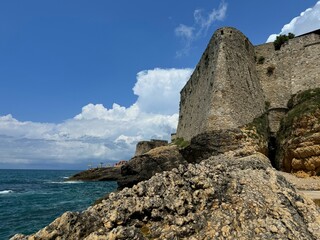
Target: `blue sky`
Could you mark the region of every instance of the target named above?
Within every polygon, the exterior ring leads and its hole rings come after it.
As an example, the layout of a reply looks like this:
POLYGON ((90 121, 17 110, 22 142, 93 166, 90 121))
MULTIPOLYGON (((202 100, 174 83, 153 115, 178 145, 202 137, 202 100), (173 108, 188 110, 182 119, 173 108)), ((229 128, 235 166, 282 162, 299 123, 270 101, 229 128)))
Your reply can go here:
POLYGON ((145 0, 89 1, 76 0, 60 1, 0 1, 0 168, 85 168, 89 162, 94 163, 130 159, 137 141, 150 138, 159 138, 168 139, 170 133, 175 131, 177 120, 179 93, 201 56, 211 36, 216 29, 223 26, 234 26, 247 35, 253 44, 262 44, 273 34, 285 33, 289 31, 300 34, 320 27, 320 3, 316 5, 317 1, 304 0, 260 1, 217 1, 211 0, 189 1, 149 1, 145 0))

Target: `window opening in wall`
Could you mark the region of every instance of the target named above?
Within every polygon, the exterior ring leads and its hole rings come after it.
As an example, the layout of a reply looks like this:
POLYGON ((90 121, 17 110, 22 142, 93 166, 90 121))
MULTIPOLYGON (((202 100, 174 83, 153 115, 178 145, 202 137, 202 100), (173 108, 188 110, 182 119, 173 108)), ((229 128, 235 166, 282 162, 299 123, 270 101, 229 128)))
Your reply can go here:
POLYGON ((224 33, 223 29, 222 31, 221 29, 221 35, 225 34, 224 33))

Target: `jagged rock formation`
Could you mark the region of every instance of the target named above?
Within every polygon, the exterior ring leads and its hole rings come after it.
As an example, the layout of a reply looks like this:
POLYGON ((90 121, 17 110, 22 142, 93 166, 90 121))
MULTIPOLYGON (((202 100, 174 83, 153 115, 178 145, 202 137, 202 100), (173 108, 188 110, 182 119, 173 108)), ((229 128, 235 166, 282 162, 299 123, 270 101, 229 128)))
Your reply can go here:
MULTIPOLYGON (((109 198, 81 213, 65 213, 48 226, 31 236, 32 239, 192 239, 320 239, 320 214, 313 202, 307 198, 300 196, 288 182, 272 168, 267 158, 261 154, 256 154, 248 157, 238 158, 221 155, 204 160, 199 164, 182 165, 172 171, 154 175, 149 181, 141 182, 130 189, 127 188, 117 193, 110 194, 109 198)), ((11 239, 27 239, 27 236, 17 235, 11 239)))
POLYGON ((141 181, 146 180, 150 178, 157 173, 170 170, 177 167, 181 164, 185 164, 187 163, 183 157, 180 153, 178 147, 174 145, 169 146, 164 146, 153 149, 144 154, 140 155, 134 157, 123 166, 121 167, 121 171, 122 179, 118 179, 118 188, 121 189, 125 187, 131 187, 135 184, 141 181))
POLYGON ((305 91, 293 96, 288 105, 289 111, 282 121, 280 130, 277 137, 279 142, 278 145, 279 150, 277 156, 277 167, 284 171, 298 173, 302 171, 310 176, 320 175, 320 88, 305 91))

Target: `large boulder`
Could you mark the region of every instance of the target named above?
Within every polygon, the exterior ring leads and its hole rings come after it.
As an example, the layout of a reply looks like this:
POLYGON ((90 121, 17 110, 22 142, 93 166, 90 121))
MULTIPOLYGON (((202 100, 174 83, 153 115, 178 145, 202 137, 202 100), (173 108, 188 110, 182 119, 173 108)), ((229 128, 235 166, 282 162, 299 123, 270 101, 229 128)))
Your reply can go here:
MULTIPOLYGON (((280 175, 272 168, 267 158, 263 155, 258 153, 247 157, 234 157, 223 155, 212 157, 197 164, 181 165, 177 168, 156 175, 147 181, 141 182, 131 188, 126 188, 119 192, 110 194, 109 198, 81 213, 66 213, 45 228, 32 235, 30 239, 152 239, 277 239, 320 239, 320 215, 319 208, 308 198, 298 194, 294 188, 280 175)), ((17 235, 11 239, 27 239, 27 236, 17 235)))

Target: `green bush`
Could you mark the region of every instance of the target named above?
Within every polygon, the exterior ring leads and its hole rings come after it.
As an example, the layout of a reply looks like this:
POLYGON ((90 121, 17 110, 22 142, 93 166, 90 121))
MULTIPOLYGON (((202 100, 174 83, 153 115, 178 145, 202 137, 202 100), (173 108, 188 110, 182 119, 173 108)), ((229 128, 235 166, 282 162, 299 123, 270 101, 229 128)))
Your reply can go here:
POLYGON ((274 44, 275 51, 276 50, 280 50, 281 46, 285 43, 289 41, 289 39, 291 39, 295 37, 296 36, 292 33, 287 34, 289 35, 280 35, 276 37, 276 39, 273 44, 274 44))

